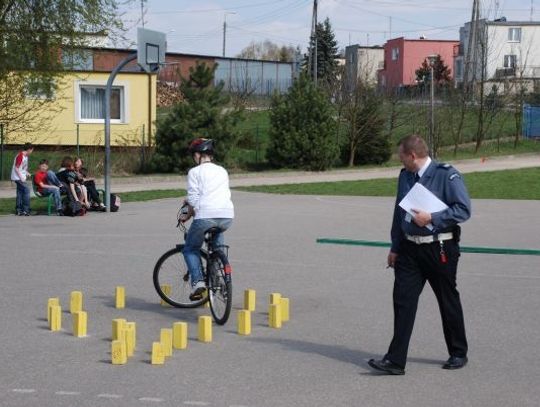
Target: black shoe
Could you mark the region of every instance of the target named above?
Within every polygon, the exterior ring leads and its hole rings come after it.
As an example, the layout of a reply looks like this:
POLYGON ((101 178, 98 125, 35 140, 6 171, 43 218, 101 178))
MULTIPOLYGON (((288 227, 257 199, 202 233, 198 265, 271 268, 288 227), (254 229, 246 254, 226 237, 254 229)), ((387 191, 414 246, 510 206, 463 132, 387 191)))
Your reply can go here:
POLYGON ((447 361, 442 367, 443 369, 452 370, 463 368, 467 363, 469 358, 465 357, 461 357, 451 356, 447 361))
POLYGON ((192 292, 188 298, 192 301, 198 301, 202 299, 206 291, 206 287, 203 281, 200 281, 196 283, 196 284, 193 288, 192 292))
POLYGON ((57 216, 65 216, 63 210, 58 210, 57 212, 57 216))
POLYGON ((369 366, 370 366, 376 370, 392 375, 405 375, 405 370, 401 367, 385 358, 381 360, 370 359, 368 362, 369 366))

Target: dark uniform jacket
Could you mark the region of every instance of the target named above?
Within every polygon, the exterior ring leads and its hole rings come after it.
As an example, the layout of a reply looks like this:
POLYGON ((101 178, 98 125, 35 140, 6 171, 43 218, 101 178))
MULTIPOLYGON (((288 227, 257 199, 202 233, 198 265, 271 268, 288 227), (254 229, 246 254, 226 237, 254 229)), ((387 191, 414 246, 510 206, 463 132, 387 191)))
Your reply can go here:
POLYGON ((398 254, 401 242, 405 239, 405 234, 425 236, 454 231, 458 223, 462 223, 470 217, 471 211, 471 203, 467 190, 460 173, 450 165, 432 161, 420 179, 419 182, 448 206, 445 210, 431 214, 433 230, 418 226, 411 220, 407 222, 407 213, 398 205, 415 183, 415 174, 402 168, 398 181, 398 189, 394 211, 391 233, 392 246, 391 251, 398 254))

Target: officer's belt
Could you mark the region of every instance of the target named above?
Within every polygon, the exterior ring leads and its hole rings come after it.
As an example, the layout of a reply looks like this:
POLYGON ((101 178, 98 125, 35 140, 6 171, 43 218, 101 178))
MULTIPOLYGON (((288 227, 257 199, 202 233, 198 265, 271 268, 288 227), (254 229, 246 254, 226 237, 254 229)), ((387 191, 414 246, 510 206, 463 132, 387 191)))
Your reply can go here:
POLYGON ((415 235, 410 235, 406 234, 405 236, 407 240, 411 241, 417 244, 425 244, 432 243, 438 241, 442 241, 449 240, 453 239, 453 235, 452 231, 447 233, 441 233, 437 235, 429 235, 425 236, 415 235))

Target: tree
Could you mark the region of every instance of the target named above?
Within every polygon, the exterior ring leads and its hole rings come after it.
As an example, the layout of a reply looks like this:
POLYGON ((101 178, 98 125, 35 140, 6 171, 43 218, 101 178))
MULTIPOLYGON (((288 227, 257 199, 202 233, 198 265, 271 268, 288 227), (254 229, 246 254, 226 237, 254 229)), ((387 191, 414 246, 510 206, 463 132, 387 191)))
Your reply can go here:
POLYGON ((348 150, 348 166, 363 164, 381 164, 387 161, 391 157, 390 143, 389 138, 383 132, 385 121, 382 112, 382 99, 377 93, 375 88, 361 85, 356 87, 349 101, 344 110, 344 118, 347 122, 348 150))
MULTIPOLYGON (((438 55, 433 64, 434 80, 437 85, 445 85, 451 83, 451 76, 450 78, 451 71, 449 68, 440 57, 440 55, 438 55)), ((420 68, 415 71, 417 81, 421 83, 425 83, 430 80, 431 72, 431 68, 428 61, 424 60, 420 68)))
POLYGON ((0 122, 9 125, 11 129, 32 131, 32 125, 42 127, 48 120, 39 120, 44 106, 51 103, 64 69, 60 55, 62 49, 71 49, 75 52, 86 44, 90 34, 102 33, 106 31, 113 35, 122 32, 123 27, 119 16, 117 0, 83 0, 64 1, 42 0, 8 0, 0 2, 0 86, 2 90, 0 98, 0 122))
POLYGON ((333 114, 333 109, 325 93, 313 83, 304 72, 293 84, 288 93, 284 95, 277 95, 273 97, 270 114, 270 120, 271 126, 269 131, 270 141, 268 156, 271 164, 278 167, 295 168, 301 168, 311 170, 324 170, 332 166, 337 158, 339 151, 335 138, 336 123, 333 114))
MULTIPOLYGON (((303 67, 308 70, 313 67, 309 66, 310 62, 313 63, 315 56, 315 38, 317 41, 317 79, 323 82, 330 82, 335 77, 338 64, 337 60, 339 57, 338 44, 331 26, 329 18, 326 18, 323 23, 317 23, 315 37, 311 38, 308 48, 307 54, 304 56, 303 67)), ((313 76, 313 71, 310 71, 310 75, 313 76)))
POLYGON ((160 172, 176 172, 183 171, 190 167, 193 163, 188 153, 189 141, 199 137, 212 138, 216 140, 216 158, 227 163, 230 151, 236 144, 240 136, 235 126, 240 119, 240 110, 227 111, 225 107, 229 101, 229 97, 222 93, 223 83, 213 86, 214 75, 217 65, 209 67, 204 63, 198 63, 195 67, 190 68, 189 79, 181 78, 180 89, 183 95, 183 101, 173 106, 171 111, 162 119, 158 121, 156 135, 156 149, 152 158, 151 169, 160 172))
POLYGON ((280 46, 267 39, 266 41, 258 42, 253 41, 236 56, 239 58, 277 61, 286 62, 293 62, 298 48, 291 45, 285 46, 286 45, 280 46))

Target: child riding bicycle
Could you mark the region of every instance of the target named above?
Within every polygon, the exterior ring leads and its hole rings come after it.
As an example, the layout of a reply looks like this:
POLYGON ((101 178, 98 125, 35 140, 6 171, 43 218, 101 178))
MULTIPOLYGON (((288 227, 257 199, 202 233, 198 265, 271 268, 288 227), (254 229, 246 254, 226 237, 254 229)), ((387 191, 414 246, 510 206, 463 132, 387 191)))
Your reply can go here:
MULTIPOLYGON (((202 298, 206 290, 206 286, 202 275, 200 251, 203 244, 206 230, 216 226, 223 232, 228 229, 232 223, 234 216, 234 208, 231 198, 228 173, 223 167, 213 163, 214 143, 213 139, 197 138, 190 143, 188 150, 197 166, 189 170, 187 178, 187 196, 184 203, 188 205, 189 213, 183 218, 185 223, 192 215, 194 219, 187 233, 183 253, 190 277, 192 289, 190 300, 196 301, 202 298)), ((214 242, 216 247, 224 244, 223 233, 217 233, 214 242)))

